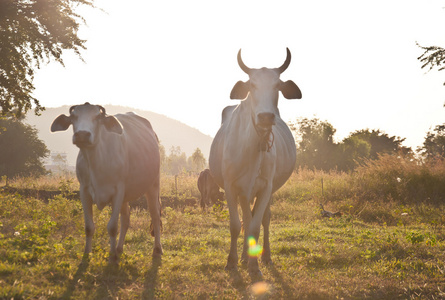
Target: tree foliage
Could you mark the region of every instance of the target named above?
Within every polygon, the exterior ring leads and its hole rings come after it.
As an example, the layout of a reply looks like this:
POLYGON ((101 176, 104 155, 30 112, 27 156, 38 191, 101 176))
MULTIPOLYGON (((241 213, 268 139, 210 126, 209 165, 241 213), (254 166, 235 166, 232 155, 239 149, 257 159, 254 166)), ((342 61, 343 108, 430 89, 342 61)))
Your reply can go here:
POLYGON ((345 171, 349 171, 354 169, 358 166, 360 162, 366 159, 374 160, 383 154, 394 154, 398 153, 409 154, 411 149, 402 145, 404 139, 395 136, 391 136, 379 130, 371 130, 367 129, 355 131, 338 144, 334 140, 334 136, 336 129, 329 123, 316 118, 310 119, 304 118, 290 124, 291 129, 294 133, 297 145, 297 159, 296 168, 302 167, 327 171, 334 169, 345 171))
POLYGON ((2 128, 2 132, 0 134, 0 175, 2 176, 6 175, 9 179, 19 175, 22 176, 36 176, 44 174, 46 172, 41 159, 45 157, 50 153, 43 141, 41 141, 38 137, 37 129, 14 118, 4 118, 0 120, 0 128, 2 128))
POLYGON ((294 133, 297 145, 297 161, 296 163, 297 167, 307 167, 311 169, 329 170, 334 167, 334 159, 336 150, 336 146, 333 140, 333 137, 336 131, 332 125, 326 121, 322 121, 316 118, 310 119, 306 118, 302 118, 293 123, 290 124, 290 128, 294 133))
POLYGON ((428 132, 422 147, 418 148, 420 153, 426 160, 445 159, 445 124, 441 125, 437 125, 433 131, 428 132))
POLYGON ((345 138, 340 145, 340 154, 337 158, 337 165, 338 169, 345 171, 353 170, 357 167, 359 163, 365 159, 370 157, 371 147, 370 143, 359 136, 350 136, 345 138))
POLYGON ((369 159, 377 159, 378 155, 385 154, 392 154, 401 151, 407 154, 411 149, 403 146, 402 143, 406 139, 394 136, 391 137, 387 134, 378 129, 374 130, 364 129, 366 130, 358 130, 350 134, 349 138, 356 137, 364 141, 368 142, 370 146, 369 153, 369 159))
POLYGON ((166 155, 164 146, 160 145, 161 159, 161 172, 165 174, 174 175, 178 175, 185 172, 189 172, 198 173, 203 170, 207 166, 207 162, 202 152, 199 148, 196 148, 193 154, 189 157, 183 152, 179 146, 172 146, 170 149, 170 154, 166 155))
POLYGON ((439 71, 444 70, 445 68, 445 48, 444 48, 437 46, 432 46, 426 47, 420 46, 418 43, 418 46, 422 48, 424 52, 418 59, 419 61, 423 63, 422 68, 429 66, 429 70, 434 69, 432 68, 437 67, 439 71))
POLYGON ((80 57, 80 50, 85 49, 85 40, 80 39, 77 35, 80 23, 85 20, 75 12, 75 8, 80 5, 93 6, 93 0, 0 0, 0 105, 3 116, 12 111, 18 116, 29 111, 34 103, 37 114, 44 109, 32 94, 34 87, 33 83, 35 68, 39 68, 42 63, 47 62, 53 59, 63 65, 62 54, 64 50, 73 50, 80 57))
POLYGON ((191 171, 197 173, 203 170, 205 167, 207 163, 205 158, 202 152, 199 148, 196 148, 193 154, 187 160, 188 167, 190 170, 191 171))

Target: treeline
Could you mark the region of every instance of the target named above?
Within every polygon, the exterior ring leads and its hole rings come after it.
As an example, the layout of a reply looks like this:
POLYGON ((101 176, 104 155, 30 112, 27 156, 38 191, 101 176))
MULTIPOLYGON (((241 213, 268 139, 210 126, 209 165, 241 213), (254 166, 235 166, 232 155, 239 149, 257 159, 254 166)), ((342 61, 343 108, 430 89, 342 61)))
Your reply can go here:
MULTIPOLYGON (((337 171, 353 171, 364 162, 377 159, 382 155, 393 155, 416 158, 418 162, 432 162, 445 159, 445 124, 439 125, 427 133, 423 145, 415 150, 402 145, 404 138, 389 135, 380 130, 361 129, 354 132, 338 143, 334 139, 336 130, 329 122, 314 118, 302 118, 288 124, 294 134, 297 148, 297 158, 296 169, 303 168, 312 170, 337 171)), ((42 159, 49 155, 49 151, 43 142, 39 139, 37 130, 16 117, 5 117, 0 119, 0 175, 10 179, 16 176, 38 176, 46 173, 42 159)), ((189 157, 183 152, 179 146, 170 148, 168 154, 161 141, 160 151, 161 155, 161 172, 165 174, 174 175, 191 172, 196 174, 208 166, 207 161, 200 149, 196 148, 193 154, 189 157)))
POLYGON ((188 158, 185 153, 180 150, 182 149, 178 146, 171 146, 168 156, 166 153, 165 148, 161 143, 160 147, 161 161, 161 173, 166 174, 173 175, 177 175, 183 173, 190 173, 188 172, 198 173, 204 169, 205 169, 207 165, 207 161, 200 149, 196 148, 193 154, 188 158))
POLYGON ((384 154, 416 157, 423 162, 436 160, 445 158, 445 124, 436 126, 434 130, 427 133, 423 146, 414 150, 408 147, 402 145, 405 138, 394 136, 390 136, 379 129, 375 130, 366 129, 354 131, 340 142, 335 142, 334 137, 336 130, 329 122, 314 118, 310 119, 306 118, 301 118, 289 124, 292 131, 295 137, 297 149, 297 159, 296 168, 306 168, 314 170, 321 170, 328 171, 332 170, 345 171, 351 171, 355 169, 364 161, 375 160, 380 156, 384 154))

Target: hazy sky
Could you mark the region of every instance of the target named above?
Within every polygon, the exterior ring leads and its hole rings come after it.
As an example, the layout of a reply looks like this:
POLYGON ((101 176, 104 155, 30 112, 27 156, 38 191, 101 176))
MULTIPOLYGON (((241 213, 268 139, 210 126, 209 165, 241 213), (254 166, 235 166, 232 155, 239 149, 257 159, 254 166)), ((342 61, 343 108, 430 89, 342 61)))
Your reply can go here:
POLYGON ((301 89, 303 96, 302 100, 287 100, 280 95, 279 107, 283 120, 290 121, 302 117, 316 117, 329 122, 337 129, 336 137, 339 141, 353 131, 366 128, 380 129, 389 134, 407 138, 405 144, 415 148, 423 143, 427 131, 445 122, 443 105, 445 101, 445 72, 423 70, 417 58, 423 52, 416 44, 445 46, 445 1, 426 0, 318 1, 277 0, 271 1, 197 1, 97 0, 96 5, 105 11, 88 8, 79 11, 88 21, 78 35, 87 40, 87 50, 82 53, 85 64, 70 52, 65 55, 65 69, 54 62, 44 67, 37 73, 35 94, 44 106, 51 107, 89 102, 102 105, 113 104, 139 108, 163 114, 196 128, 213 137, 219 128, 221 111, 225 106, 239 103, 228 98, 231 90, 236 81, 249 79, 237 65, 236 54, 241 47, 244 63, 253 68, 280 66, 285 60, 287 46, 292 51, 292 61, 289 68, 280 76, 284 80, 293 80, 301 89))

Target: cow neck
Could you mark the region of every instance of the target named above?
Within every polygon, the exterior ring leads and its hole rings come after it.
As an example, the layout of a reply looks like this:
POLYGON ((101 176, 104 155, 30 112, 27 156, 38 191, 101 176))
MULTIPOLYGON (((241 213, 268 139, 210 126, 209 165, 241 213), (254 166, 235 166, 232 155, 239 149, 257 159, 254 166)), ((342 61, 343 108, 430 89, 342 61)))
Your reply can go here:
POLYGON ((273 145, 274 141, 274 135, 272 129, 268 130, 264 130, 258 127, 255 122, 254 116, 252 114, 252 124, 259 138, 258 149, 259 151, 264 152, 269 152, 273 145))
MULTIPOLYGON (((254 114, 251 111, 251 122, 254 129, 259 139, 258 146, 258 151, 261 152, 270 152, 271 149, 274 143, 274 135, 272 129, 268 130, 261 129, 256 123, 254 114)), ((249 100, 251 101, 250 98, 249 96, 249 100)))

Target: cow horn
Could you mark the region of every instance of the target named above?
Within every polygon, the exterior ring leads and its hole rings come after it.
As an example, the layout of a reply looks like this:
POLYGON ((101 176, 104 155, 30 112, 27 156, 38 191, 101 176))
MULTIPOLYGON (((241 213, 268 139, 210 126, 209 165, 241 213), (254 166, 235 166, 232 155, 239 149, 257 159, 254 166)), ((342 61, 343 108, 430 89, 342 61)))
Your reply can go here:
POLYGON ((287 56, 285 61, 282 66, 278 68, 278 70, 280 74, 284 72, 288 67, 290 63, 291 59, 291 54, 289 48, 285 48, 287 49, 287 56))
POLYGON ((72 106, 71 106, 69 110, 70 115, 74 109, 75 109, 76 105, 72 106))
POLYGON ((237 56, 238 63, 240 67, 245 73, 250 74, 251 70, 250 68, 246 66, 242 60, 241 55, 241 49, 240 49, 237 56))

